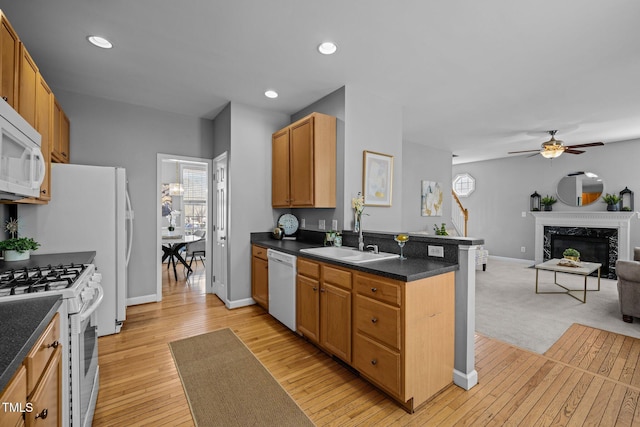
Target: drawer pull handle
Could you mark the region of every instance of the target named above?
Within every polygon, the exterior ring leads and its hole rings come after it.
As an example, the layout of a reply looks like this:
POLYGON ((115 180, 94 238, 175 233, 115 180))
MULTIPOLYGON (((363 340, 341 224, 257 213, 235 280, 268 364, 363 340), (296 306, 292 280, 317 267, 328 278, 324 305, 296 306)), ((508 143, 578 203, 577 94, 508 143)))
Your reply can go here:
POLYGON ((313 286, 315 287, 312 288, 314 292, 317 291, 317 287, 313 286))
POLYGON ((376 359, 372 359, 371 362, 371 364, 375 366, 376 364, 377 366, 377 361, 376 359))
POLYGON ((377 324, 378 319, 375 317, 374 316, 371 320, 371 322, 375 324, 376 322, 377 324))
POLYGON ((57 340, 52 343, 47 345, 46 347, 48 348, 52 348, 56 349, 59 345, 59 342, 57 340))
POLYGON ((377 293, 377 288, 373 287, 372 289, 371 287, 371 291, 375 293, 376 291, 377 293))
POLYGON ((48 410, 49 409, 45 408, 38 414, 37 413, 35 417, 36 419, 40 418, 43 419, 43 420, 47 418, 48 414, 48 410))

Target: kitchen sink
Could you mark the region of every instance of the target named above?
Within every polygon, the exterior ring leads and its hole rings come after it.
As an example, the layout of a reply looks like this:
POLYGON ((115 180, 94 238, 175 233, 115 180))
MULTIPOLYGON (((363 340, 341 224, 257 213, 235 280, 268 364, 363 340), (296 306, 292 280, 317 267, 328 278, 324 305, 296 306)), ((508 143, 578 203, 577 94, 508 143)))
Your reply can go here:
POLYGON ((343 262, 358 264, 376 261, 399 258, 399 254, 381 252, 377 253, 369 252, 363 252, 359 251, 355 248, 347 247, 334 247, 331 246, 327 247, 301 249, 300 252, 314 255, 343 262))

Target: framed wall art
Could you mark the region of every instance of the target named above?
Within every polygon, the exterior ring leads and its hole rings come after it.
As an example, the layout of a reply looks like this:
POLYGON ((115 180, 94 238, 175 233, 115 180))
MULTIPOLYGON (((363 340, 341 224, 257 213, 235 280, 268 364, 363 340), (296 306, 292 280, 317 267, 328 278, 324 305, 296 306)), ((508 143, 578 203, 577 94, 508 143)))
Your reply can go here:
POLYGON ((442 216, 443 195, 442 184, 434 181, 422 180, 421 183, 421 216, 442 216))
POLYGON ((394 156, 368 151, 363 151, 363 186, 364 204, 370 206, 391 206, 392 200, 393 157, 394 156))

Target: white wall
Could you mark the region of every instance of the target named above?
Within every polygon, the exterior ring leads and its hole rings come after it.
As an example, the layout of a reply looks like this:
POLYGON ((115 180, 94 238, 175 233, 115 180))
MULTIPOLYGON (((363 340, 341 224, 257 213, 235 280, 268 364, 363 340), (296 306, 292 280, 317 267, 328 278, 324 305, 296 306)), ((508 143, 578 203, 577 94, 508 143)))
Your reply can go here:
POLYGON ((368 215, 362 217, 363 229, 373 231, 397 231, 402 221, 402 188, 403 182, 402 175, 403 155, 402 132, 402 108, 379 97, 356 88, 347 86, 345 100, 345 125, 344 202, 345 209, 343 221, 346 228, 353 228, 353 211, 350 207, 351 201, 363 187, 363 151, 372 151, 394 156, 392 199, 392 207, 377 207, 367 206, 363 212, 368 215))
MULTIPOLYGON (((465 207, 469 209, 469 236, 485 238, 485 245, 492 255, 534 260, 534 219, 529 213, 529 197, 535 190, 541 195, 556 195, 556 185, 565 174, 578 171, 591 171, 601 176, 604 180, 604 192, 617 194, 627 186, 636 194, 635 211, 640 210, 640 171, 636 162, 640 157, 640 140, 631 140, 588 149, 581 155, 564 154, 555 160, 544 159, 540 156, 531 157, 521 156, 457 165, 453 166, 453 174, 468 172, 476 179, 476 190, 470 197, 460 199, 465 207), (523 254, 519 249, 523 246, 527 249, 523 254), (526 212, 526 217, 522 217, 522 212, 526 212)), ((599 201, 591 205, 580 207, 571 207, 559 202, 553 205, 553 211, 606 211, 606 205, 599 201)), ((632 221, 631 230, 631 247, 640 246, 640 222, 636 216, 632 221)))
POLYGON ((273 226, 271 202, 271 134, 289 123, 289 116, 281 113, 270 112, 232 102, 230 119, 229 192, 230 209, 228 243, 229 241, 228 274, 229 300, 232 302, 251 298, 251 250, 249 237, 251 232, 270 230, 273 226))
POLYGON ((126 167, 130 193, 135 213, 134 235, 131 259, 129 266, 129 298, 141 297, 156 294, 155 272, 159 261, 157 257, 156 238, 157 191, 156 170, 157 153, 162 153, 204 158, 213 158, 213 121, 179 115, 152 109, 64 91, 55 89, 55 93, 71 122, 71 163, 126 167))
POLYGON ((451 228, 451 207, 452 203, 451 188, 452 177, 451 166, 452 152, 440 150, 424 146, 425 145, 405 141, 403 145, 402 182, 402 231, 422 231, 426 230, 433 234, 433 225, 440 226, 443 222, 447 224, 447 228, 451 228), (421 180, 435 181, 441 183, 444 197, 442 215, 438 217, 421 217, 421 180))

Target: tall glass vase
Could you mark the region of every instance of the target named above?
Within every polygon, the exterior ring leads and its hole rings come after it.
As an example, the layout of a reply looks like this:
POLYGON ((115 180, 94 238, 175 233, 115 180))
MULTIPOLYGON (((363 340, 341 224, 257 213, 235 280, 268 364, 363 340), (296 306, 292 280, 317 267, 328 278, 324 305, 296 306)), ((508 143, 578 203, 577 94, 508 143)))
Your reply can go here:
POLYGON ((354 213, 354 232, 358 233, 359 231, 360 233, 361 221, 361 213, 355 212, 354 213))

